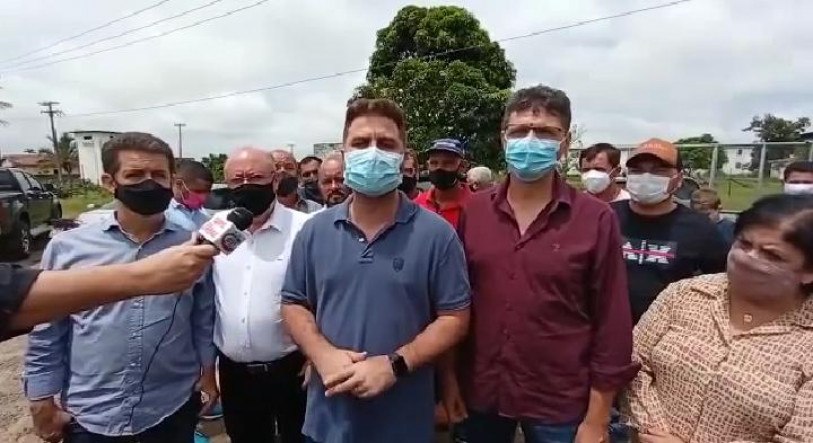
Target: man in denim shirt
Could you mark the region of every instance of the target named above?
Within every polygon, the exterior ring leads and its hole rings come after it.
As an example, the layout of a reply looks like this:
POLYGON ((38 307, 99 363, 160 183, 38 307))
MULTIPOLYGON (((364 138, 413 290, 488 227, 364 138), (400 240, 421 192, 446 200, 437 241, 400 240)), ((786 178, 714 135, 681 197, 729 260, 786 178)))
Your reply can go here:
MULTIPOLYGON (((142 443, 191 443, 201 403, 198 387, 204 392, 208 406, 218 397, 214 374, 214 348, 213 344, 214 294, 209 272, 188 290, 162 297, 141 297, 102 306, 38 327, 30 336, 30 345, 25 364, 25 392, 30 401, 34 425, 39 436, 49 441, 65 440, 74 443, 90 443, 116 441, 138 441, 142 443), (55 401, 57 394, 62 398, 58 406, 55 401)), ((166 143, 148 134, 124 133, 106 143, 102 150, 103 182, 120 203, 113 217, 58 235, 50 244, 43 255, 43 269, 52 270, 131 262, 189 240, 190 233, 165 219, 164 212, 172 196, 173 155, 166 143)))

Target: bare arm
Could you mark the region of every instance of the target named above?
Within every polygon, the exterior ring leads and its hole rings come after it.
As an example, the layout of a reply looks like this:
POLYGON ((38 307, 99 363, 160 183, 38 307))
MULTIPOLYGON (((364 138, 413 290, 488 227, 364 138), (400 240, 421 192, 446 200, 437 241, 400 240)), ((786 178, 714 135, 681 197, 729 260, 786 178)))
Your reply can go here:
MULTIPOLYGON (((411 371, 435 361, 463 339, 468 329, 470 315, 469 308, 463 310, 442 312, 438 314, 438 318, 433 322, 411 342, 400 348, 397 352, 405 358, 408 367, 411 371)), ((449 358, 446 365, 453 364, 452 356, 443 359, 449 358)))
POLYGON ((207 245, 197 246, 189 244, 170 248, 152 256, 132 263, 66 270, 43 271, 34 282, 17 312, 10 320, 10 330, 26 329, 45 322, 96 306, 140 295, 170 293, 191 287, 207 269, 217 251, 214 247, 207 245))
POLYGON ((309 360, 316 361, 319 356, 331 350, 335 349, 319 331, 313 314, 306 306, 295 304, 283 304, 281 310, 283 321, 286 326, 288 331, 301 350, 309 360))

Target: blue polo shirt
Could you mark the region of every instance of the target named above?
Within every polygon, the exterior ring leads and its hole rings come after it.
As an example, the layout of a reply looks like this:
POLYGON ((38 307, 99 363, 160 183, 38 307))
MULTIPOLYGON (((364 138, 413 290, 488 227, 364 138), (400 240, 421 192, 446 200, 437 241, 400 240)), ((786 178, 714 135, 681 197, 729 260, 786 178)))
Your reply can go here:
MULTIPOLYGON (((454 230, 445 220, 401 196, 394 223, 370 241, 349 220, 349 201, 318 213, 306 223, 294 241, 287 274, 282 291, 283 302, 306 305, 314 312, 318 329, 335 347, 367 353, 371 356, 390 354, 411 341, 431 323, 438 312, 466 309, 470 303, 470 289, 462 246, 454 230)), ((320 376, 313 377, 309 386, 306 416, 302 433, 319 443, 367 443, 371 442, 416 443, 433 441, 434 396, 433 367, 424 367, 398 380, 392 388, 373 399, 359 399, 349 394, 326 398, 320 376)))

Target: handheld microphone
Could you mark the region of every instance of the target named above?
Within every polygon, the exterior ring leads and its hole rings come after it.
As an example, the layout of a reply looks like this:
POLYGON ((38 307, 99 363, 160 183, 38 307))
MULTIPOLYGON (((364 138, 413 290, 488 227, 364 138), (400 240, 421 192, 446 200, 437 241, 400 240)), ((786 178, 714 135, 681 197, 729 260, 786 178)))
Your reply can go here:
POLYGON ((253 214, 245 208, 239 207, 229 211, 225 217, 220 214, 216 214, 210 220, 203 224, 198 232, 197 244, 202 244, 207 243, 215 246, 218 250, 227 255, 234 251, 241 244, 245 241, 246 237, 243 231, 247 229, 251 224, 253 219, 253 214))

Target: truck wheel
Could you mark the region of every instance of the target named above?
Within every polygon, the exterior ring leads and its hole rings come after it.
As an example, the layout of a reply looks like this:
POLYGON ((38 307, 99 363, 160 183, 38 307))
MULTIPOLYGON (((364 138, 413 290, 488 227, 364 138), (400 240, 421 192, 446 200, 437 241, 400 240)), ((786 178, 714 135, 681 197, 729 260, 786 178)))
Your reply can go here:
POLYGON ((10 241, 10 251, 13 257, 19 259, 24 259, 29 257, 31 252, 31 245, 32 241, 29 223, 25 220, 20 220, 16 226, 16 231, 10 241))

